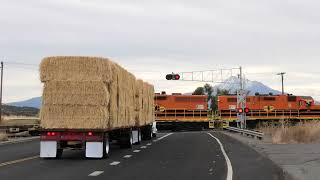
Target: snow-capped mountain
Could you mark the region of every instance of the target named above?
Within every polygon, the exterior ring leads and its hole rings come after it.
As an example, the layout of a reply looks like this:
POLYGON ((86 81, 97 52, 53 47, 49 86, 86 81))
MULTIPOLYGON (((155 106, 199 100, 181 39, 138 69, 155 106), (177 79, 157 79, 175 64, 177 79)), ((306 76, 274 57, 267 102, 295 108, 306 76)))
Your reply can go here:
MULTIPOLYGON (((256 81, 251 81, 247 79, 245 81, 245 88, 247 91, 249 96, 250 95, 255 95, 255 93, 263 94, 267 94, 271 93, 275 95, 280 94, 282 93, 267 86, 260 82, 256 81)), ((213 87, 214 91, 215 94, 217 90, 218 89, 222 89, 229 90, 229 93, 234 94, 236 94, 237 89, 239 89, 239 86, 240 82, 239 78, 233 76, 224 81, 226 83, 223 83, 216 85, 213 87)))

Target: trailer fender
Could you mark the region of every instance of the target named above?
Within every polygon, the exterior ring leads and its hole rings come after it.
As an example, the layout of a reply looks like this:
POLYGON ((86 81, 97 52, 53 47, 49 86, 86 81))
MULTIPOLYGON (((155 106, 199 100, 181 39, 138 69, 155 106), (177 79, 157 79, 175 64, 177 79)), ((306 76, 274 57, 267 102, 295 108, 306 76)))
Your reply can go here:
POLYGON ((55 158, 57 155, 57 142, 55 141, 41 141, 40 144, 40 157, 43 158, 55 158))
POLYGON ((104 152, 103 142, 86 142, 86 157, 89 158, 103 158, 103 152, 104 154, 103 150, 104 152))

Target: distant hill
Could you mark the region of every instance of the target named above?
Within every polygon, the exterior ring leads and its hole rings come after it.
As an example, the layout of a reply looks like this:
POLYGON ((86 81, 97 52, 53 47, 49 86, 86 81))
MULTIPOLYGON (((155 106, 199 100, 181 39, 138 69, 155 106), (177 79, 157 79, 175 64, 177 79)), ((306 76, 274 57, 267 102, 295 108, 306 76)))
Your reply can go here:
POLYGON ((7 105, 21 107, 31 107, 35 108, 40 109, 42 101, 42 97, 35 97, 27 100, 15 102, 9 103, 7 103, 7 105))
POLYGON ((28 116, 33 117, 38 116, 39 112, 39 110, 38 108, 28 107, 19 107, 7 105, 3 105, 2 114, 5 116, 28 116))

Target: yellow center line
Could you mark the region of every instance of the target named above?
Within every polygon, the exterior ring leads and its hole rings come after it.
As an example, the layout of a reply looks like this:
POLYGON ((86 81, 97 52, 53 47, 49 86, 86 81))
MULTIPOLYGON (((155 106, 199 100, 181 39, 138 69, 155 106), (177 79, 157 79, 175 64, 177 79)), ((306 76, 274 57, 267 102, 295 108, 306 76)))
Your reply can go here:
POLYGON ((34 156, 20 159, 6 162, 2 163, 0 163, 0 167, 4 167, 5 166, 14 164, 30 160, 39 158, 38 154, 37 156, 34 156))

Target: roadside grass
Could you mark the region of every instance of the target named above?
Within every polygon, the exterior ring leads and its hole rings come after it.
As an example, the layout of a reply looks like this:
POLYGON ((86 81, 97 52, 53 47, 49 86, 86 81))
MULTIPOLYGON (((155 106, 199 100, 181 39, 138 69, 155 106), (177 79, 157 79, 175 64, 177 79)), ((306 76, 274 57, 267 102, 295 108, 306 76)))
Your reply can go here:
POLYGON ((262 124, 258 129, 258 130, 270 135, 271 135, 272 139, 272 143, 277 144, 293 144, 316 143, 320 143, 320 122, 318 121, 301 122, 294 125, 291 124, 287 121, 283 120, 276 124, 262 124))
POLYGON ((0 141, 7 141, 8 140, 8 136, 4 133, 0 132, 0 141))

